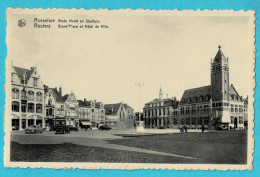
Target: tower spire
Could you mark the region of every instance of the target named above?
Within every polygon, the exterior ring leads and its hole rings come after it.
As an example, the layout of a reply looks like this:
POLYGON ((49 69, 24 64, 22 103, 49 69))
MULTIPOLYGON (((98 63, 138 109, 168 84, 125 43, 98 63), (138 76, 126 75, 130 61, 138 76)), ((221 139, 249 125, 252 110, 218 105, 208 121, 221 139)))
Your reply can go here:
POLYGON ((163 95, 163 92, 160 84, 159 98, 160 99, 162 99, 163 95))

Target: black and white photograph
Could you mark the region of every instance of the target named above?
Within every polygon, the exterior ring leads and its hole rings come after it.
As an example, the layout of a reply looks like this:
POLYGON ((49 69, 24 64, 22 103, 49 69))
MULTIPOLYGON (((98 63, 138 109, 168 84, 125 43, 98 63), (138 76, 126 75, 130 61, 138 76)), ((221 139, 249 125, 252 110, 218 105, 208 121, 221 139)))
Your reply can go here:
POLYGON ((231 11, 217 10, 213 11, 171 10, 152 11, 148 10, 135 10, 33 9, 16 9, 8 8, 7 13, 7 43, 8 55, 6 61, 6 76, 5 139, 5 167, 40 168, 125 169, 140 169, 215 170, 239 170, 252 169, 254 145, 253 133, 254 123, 254 90, 255 36, 254 11, 231 11))

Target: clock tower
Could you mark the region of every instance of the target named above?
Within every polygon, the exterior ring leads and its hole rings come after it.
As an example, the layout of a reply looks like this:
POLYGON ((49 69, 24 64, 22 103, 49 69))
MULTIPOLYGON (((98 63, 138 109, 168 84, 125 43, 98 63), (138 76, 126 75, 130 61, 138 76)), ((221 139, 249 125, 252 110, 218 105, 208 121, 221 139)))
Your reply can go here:
POLYGON ((225 57, 221 49, 221 46, 217 47, 219 48, 217 53, 213 61, 211 61, 211 80, 212 96, 212 100, 213 116, 217 121, 229 123, 230 121, 230 116, 228 115, 229 105, 229 63, 228 58, 225 57))

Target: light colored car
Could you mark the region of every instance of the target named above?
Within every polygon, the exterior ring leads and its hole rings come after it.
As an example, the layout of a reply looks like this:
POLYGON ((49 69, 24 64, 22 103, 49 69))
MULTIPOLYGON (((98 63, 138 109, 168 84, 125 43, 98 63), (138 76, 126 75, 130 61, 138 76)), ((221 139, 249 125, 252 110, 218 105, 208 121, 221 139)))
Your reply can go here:
POLYGON ((40 132, 41 133, 45 130, 39 125, 33 125, 31 126, 27 127, 29 128, 25 128, 25 133, 35 133, 40 132))

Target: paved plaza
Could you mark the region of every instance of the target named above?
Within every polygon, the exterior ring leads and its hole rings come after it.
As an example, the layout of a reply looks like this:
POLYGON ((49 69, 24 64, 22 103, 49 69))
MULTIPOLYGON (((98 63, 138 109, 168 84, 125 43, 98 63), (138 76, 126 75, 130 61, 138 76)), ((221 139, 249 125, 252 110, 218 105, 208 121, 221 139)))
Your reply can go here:
POLYGON ((137 163, 220 163, 218 164, 227 163, 241 164, 246 163, 247 145, 247 131, 209 131, 202 133, 198 130, 192 130, 187 133, 181 133, 177 130, 149 130, 145 132, 137 132, 133 129, 127 130, 112 130, 108 131, 90 130, 81 130, 77 132, 72 131, 70 134, 60 135, 50 131, 46 131, 41 134, 26 134, 22 131, 13 131, 11 134, 11 161, 18 161, 53 162, 57 161, 72 162, 114 162, 137 163))

